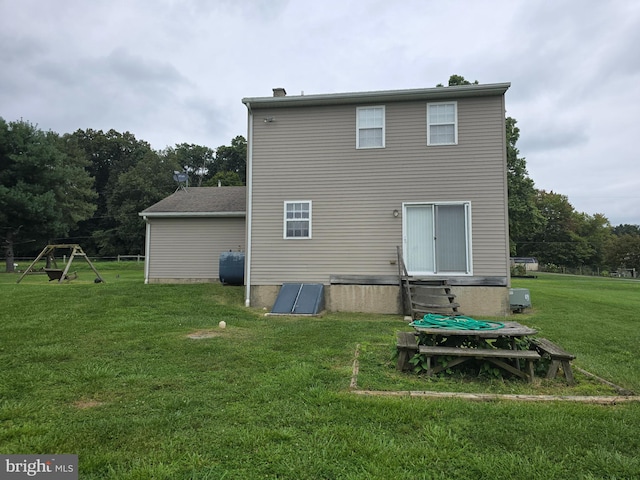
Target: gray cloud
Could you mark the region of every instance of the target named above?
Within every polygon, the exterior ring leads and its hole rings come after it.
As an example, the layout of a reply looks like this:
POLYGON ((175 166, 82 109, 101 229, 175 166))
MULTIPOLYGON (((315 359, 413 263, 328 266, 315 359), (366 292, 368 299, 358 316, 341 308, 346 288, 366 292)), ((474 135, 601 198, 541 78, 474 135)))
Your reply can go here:
POLYGON ((566 194, 579 211, 604 213, 613 223, 640 223, 640 209, 631 193, 640 189, 640 170, 634 145, 640 98, 640 57, 636 52, 640 39, 640 4, 633 0, 554 0, 496 0, 490 3, 462 0, 443 2, 365 0, 361 2, 282 0, 139 0, 135 2, 112 0, 45 2, 37 0, 0 3, 0 115, 7 120, 23 118, 61 133, 87 128, 127 130, 159 149, 184 142, 217 147, 246 132, 246 110, 239 100, 247 96, 270 96, 272 87, 284 86, 290 94, 318 93, 427 87, 446 82, 453 73, 484 83, 510 81, 512 85, 506 97, 507 114, 516 118, 521 131, 519 148, 538 187, 566 194))

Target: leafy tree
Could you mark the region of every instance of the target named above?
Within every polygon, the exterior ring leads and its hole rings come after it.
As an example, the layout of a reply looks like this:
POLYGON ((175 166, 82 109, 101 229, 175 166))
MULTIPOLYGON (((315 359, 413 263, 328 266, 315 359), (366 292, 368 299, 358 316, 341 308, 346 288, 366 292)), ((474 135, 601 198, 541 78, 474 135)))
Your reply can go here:
POLYGON ((219 169, 215 156, 215 151, 208 147, 191 144, 183 143, 163 150, 160 154, 165 157, 170 161, 180 165, 180 171, 184 171, 188 173, 190 186, 201 186, 203 181, 215 175, 219 169))
POLYGON ((13 271, 15 246, 24 242, 42 243, 56 237, 64 236, 81 221, 90 217, 95 209, 95 194, 91 188, 92 180, 86 169, 87 161, 77 150, 68 149, 62 139, 55 132, 43 132, 28 121, 6 122, 0 118, 0 227, 4 243, 6 270, 13 271))
POLYGON ((110 234, 119 226, 110 208, 114 203, 109 201, 118 183, 119 176, 127 171, 148 155, 156 155, 147 142, 136 139, 134 135, 128 132, 120 133, 112 129, 107 132, 88 130, 78 130, 72 134, 68 134, 63 137, 70 147, 82 151, 89 162, 88 170, 95 179, 94 187, 98 195, 97 200, 97 207, 93 217, 79 225, 78 229, 72 232, 73 237, 82 239, 82 244, 86 244, 85 251, 105 255, 107 251, 112 252, 116 249, 115 245, 109 245, 109 239, 114 237, 110 234))
POLYGON ((518 243, 535 233, 542 227, 544 220, 536 204, 536 191, 534 182, 528 175, 525 158, 519 157, 519 151, 516 146, 520 133, 516 119, 507 116, 505 123, 506 127, 508 204, 510 243, 510 249, 513 256, 524 256, 518 249, 518 243))
POLYGON ((640 236, 640 225, 622 224, 612 228, 612 233, 617 236, 621 236, 626 234, 640 236))
POLYGON ((222 171, 217 173, 209 180, 207 180, 203 186, 215 187, 220 186, 242 186, 243 182, 237 172, 222 171))
MULTIPOLYGON (((97 209, 93 218, 81 224, 77 230, 72 232, 73 236, 91 240, 85 250, 102 255, 114 255, 122 252, 137 253, 144 249, 144 223, 138 213, 173 192, 176 187, 173 178, 173 171, 187 171, 190 186, 210 185, 210 179, 220 172, 227 172, 219 177, 223 184, 236 184, 238 177, 246 175, 246 142, 243 137, 236 137, 230 146, 219 147, 217 153, 205 146, 183 143, 159 152, 153 151, 148 143, 137 139, 128 132, 122 134, 113 130, 106 133, 92 130, 79 130, 66 137, 67 142, 84 153, 90 161, 89 171, 95 175, 95 187, 98 193, 97 209)), ((213 184, 217 185, 218 176, 213 184)))
POLYGON ((102 230, 98 233, 99 246, 104 255, 116 255, 121 252, 132 254, 144 253, 145 223, 138 213, 166 197, 176 189, 176 185, 173 179, 173 171, 177 168, 177 164, 158 155, 154 152, 148 152, 137 164, 119 176, 108 200, 108 210, 115 222, 117 228, 102 230))
POLYGON ((582 265, 595 255, 594 249, 585 238, 579 235, 577 231, 577 222, 580 218, 566 196, 552 192, 547 192, 543 190, 538 190, 536 198, 536 205, 544 219, 544 224, 542 228, 532 234, 527 242, 522 244, 521 250, 525 256, 532 256, 537 257, 540 263, 569 267, 576 267, 582 265))
POLYGON ((246 172, 247 144, 246 139, 242 136, 236 136, 231 142, 231 146, 221 146, 216 149, 216 156, 217 172, 224 171, 237 173, 244 185, 246 181, 246 172))
MULTIPOLYGON (((536 206, 536 191, 534 182, 528 175, 525 158, 519 157, 519 151, 516 146, 520 133, 516 120, 508 116, 505 121, 505 128, 507 148, 507 172, 510 248, 511 254, 523 256, 525 254, 518 250, 518 242, 525 239, 542 226, 544 220, 536 206)), ((447 86, 470 85, 479 85, 478 79, 471 83, 460 75, 455 74, 450 76, 447 86)), ((441 83, 437 87, 444 87, 441 83)))
MULTIPOLYGON (((478 80, 471 82, 467 80, 462 76, 456 74, 452 74, 454 75, 451 75, 448 82, 448 86, 470 85, 472 84, 477 85, 479 84, 478 80)), ((443 87, 443 85, 438 83, 437 87, 443 87)))
POLYGON ((612 235, 606 249, 605 260, 608 266, 613 269, 628 268, 634 268, 638 271, 640 267, 638 260, 640 256, 640 225, 622 224, 611 229, 612 235))
POLYGON ((619 236, 615 236, 612 240, 608 250, 606 258, 607 262, 611 267, 616 269, 621 268, 633 268, 640 272, 640 236, 625 233, 619 236))
POLYGON ((601 267, 605 266, 605 258, 607 250, 612 238, 612 230, 608 219, 602 214, 597 213, 593 215, 582 213, 575 213, 574 218, 575 231, 581 237, 585 239, 592 251, 592 254, 583 260, 584 264, 596 267, 601 267))

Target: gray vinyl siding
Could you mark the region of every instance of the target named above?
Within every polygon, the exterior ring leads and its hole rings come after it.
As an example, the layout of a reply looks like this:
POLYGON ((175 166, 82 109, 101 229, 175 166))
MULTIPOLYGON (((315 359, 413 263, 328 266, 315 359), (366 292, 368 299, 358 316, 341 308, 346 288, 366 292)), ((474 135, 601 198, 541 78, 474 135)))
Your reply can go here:
POLYGON ((506 202, 506 169, 504 127, 504 96, 458 99, 458 146, 426 146, 426 102, 386 102, 386 148, 356 150, 356 107, 360 105, 265 109, 254 110, 253 148, 252 237, 251 284, 268 285, 292 281, 328 283, 330 275, 397 275, 396 246, 402 246, 402 202, 470 201, 472 211, 472 244, 473 276, 508 277, 508 246, 506 202), (308 199, 313 202, 312 239, 283 239, 283 202, 308 199), (264 117, 273 117, 273 123, 262 122, 264 117), (395 209, 401 213, 399 217, 392 216, 395 209))
POLYGON ((149 279, 188 279, 217 280, 219 272, 219 258, 221 253, 230 250, 237 251, 245 249, 245 218, 154 218, 149 220, 150 226, 150 234, 148 258, 149 264, 149 279))

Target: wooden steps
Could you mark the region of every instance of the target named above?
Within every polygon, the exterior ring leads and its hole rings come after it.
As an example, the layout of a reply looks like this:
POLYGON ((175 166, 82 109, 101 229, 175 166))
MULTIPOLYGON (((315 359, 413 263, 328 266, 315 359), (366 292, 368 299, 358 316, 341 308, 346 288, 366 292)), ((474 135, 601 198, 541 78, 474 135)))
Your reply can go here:
POLYGON ((410 314, 413 319, 421 318, 426 314, 430 313, 446 315, 460 315, 458 308, 460 307, 459 303, 455 302, 456 295, 452 293, 450 283, 445 279, 435 279, 419 278, 408 275, 400 247, 397 247, 399 284, 402 294, 403 309, 405 314, 410 314))

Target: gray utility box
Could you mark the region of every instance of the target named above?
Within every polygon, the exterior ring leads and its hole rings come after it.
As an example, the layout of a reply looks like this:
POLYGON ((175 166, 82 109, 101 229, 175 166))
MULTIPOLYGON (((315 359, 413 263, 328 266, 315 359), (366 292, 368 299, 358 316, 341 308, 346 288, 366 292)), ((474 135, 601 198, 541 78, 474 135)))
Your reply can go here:
POLYGON ((510 310, 517 312, 522 312, 526 308, 530 308, 531 304, 530 293, 528 289, 520 288, 512 288, 509 293, 510 305, 510 310))

